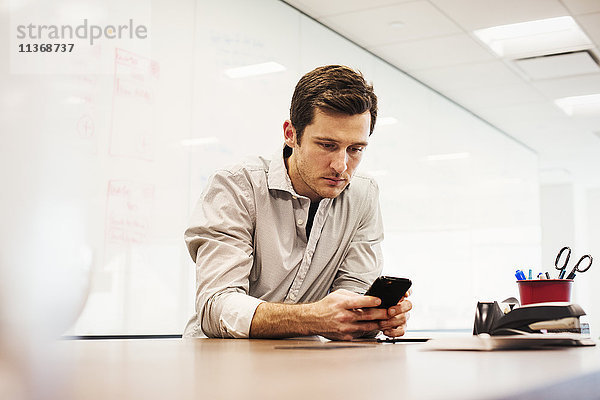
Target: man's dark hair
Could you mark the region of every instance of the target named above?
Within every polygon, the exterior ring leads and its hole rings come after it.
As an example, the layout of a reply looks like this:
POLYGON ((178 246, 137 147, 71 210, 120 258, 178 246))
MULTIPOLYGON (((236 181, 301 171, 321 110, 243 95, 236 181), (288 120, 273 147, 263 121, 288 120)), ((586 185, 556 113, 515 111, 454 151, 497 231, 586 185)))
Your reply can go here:
POLYGON ((354 115, 369 111, 371 115, 370 128, 370 135, 373 132, 377 115, 377 98, 373 90, 373 86, 367 83, 361 73, 355 71, 348 67, 339 65, 329 65, 316 68, 303 76, 297 84, 291 101, 290 114, 291 123, 296 130, 297 141, 299 145, 301 137, 306 126, 313 122, 316 109, 326 112, 354 115))

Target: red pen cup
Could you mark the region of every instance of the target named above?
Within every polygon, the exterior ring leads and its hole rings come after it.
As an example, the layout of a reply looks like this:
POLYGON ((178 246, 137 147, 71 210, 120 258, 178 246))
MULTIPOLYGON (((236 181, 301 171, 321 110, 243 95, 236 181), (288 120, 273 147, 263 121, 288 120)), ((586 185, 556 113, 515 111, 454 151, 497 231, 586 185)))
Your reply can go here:
POLYGON ((537 280, 517 280, 521 302, 521 305, 548 302, 570 302, 573 279, 539 279, 537 280))

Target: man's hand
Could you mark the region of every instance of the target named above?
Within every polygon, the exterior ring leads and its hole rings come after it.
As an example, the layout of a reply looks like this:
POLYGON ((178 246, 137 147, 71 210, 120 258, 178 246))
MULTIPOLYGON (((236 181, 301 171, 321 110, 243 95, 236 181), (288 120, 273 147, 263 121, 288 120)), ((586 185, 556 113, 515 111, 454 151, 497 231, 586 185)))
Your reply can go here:
POLYGON ((382 330, 388 336, 402 336, 405 332, 405 326, 408 319, 408 311, 412 308, 412 304, 404 297, 396 306, 386 309, 374 308, 380 305, 381 301, 378 297, 360 295, 346 290, 341 289, 331 293, 321 300, 314 303, 302 304, 283 304, 263 302, 257 308, 251 323, 250 337, 261 338, 290 337, 305 335, 321 335, 333 340, 349 340, 365 336, 382 330))
MULTIPOLYGON (((327 338, 335 340, 349 340, 363 336, 370 332, 380 330, 380 323, 391 321, 392 325, 400 322, 396 317, 388 319, 389 311, 400 306, 394 306, 388 310, 375 308, 382 302, 379 298, 361 295, 341 289, 331 293, 318 302, 310 304, 310 315, 315 318, 314 322, 317 333, 327 338)), ((405 318, 402 323, 393 327, 405 324, 405 318)))
POLYGON ((410 295, 411 291, 409 290, 405 296, 394 306, 387 309, 387 317, 383 320, 379 322, 379 328, 386 336, 393 337, 403 336, 406 331, 406 324, 410 316, 408 312, 412 309, 412 304, 409 300, 405 299, 410 295))

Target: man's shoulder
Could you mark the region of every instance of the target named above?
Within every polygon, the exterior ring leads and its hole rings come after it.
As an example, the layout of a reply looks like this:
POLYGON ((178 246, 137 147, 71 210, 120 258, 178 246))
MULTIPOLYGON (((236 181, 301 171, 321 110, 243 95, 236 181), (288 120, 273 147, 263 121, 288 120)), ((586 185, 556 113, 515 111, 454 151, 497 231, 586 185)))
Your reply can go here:
POLYGON ((367 174, 361 173, 356 173, 353 177, 350 185, 348 186, 349 192, 354 192, 357 194, 365 194, 367 195, 378 192, 378 185, 375 179, 367 174))
POLYGON ((356 173, 353 177, 348 187, 339 195, 340 205, 345 204, 345 206, 354 208, 355 206, 370 208, 379 201, 379 186, 374 178, 363 173, 356 173))
POLYGON ((268 171, 271 160, 261 156, 255 156, 251 157, 247 157, 236 163, 221 167, 214 172, 217 175, 236 176, 253 175, 264 173, 268 171))

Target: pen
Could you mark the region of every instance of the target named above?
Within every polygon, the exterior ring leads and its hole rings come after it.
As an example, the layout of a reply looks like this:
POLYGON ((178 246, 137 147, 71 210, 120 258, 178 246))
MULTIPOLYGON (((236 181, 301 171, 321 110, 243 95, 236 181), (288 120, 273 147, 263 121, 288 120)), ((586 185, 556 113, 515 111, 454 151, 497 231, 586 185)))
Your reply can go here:
POLYGON ((515 274, 515 276, 517 279, 518 280, 526 280, 526 278, 522 270, 517 270, 515 274))
POLYGON ((547 272, 545 272, 546 277, 547 279, 551 279, 550 274, 547 272))
POLYGON ((534 279, 532 277, 532 269, 529 269, 528 279, 530 280, 534 279))
POLYGON ((565 268, 563 269, 562 269, 558 277, 558 279, 563 279, 566 271, 566 268, 565 268))

